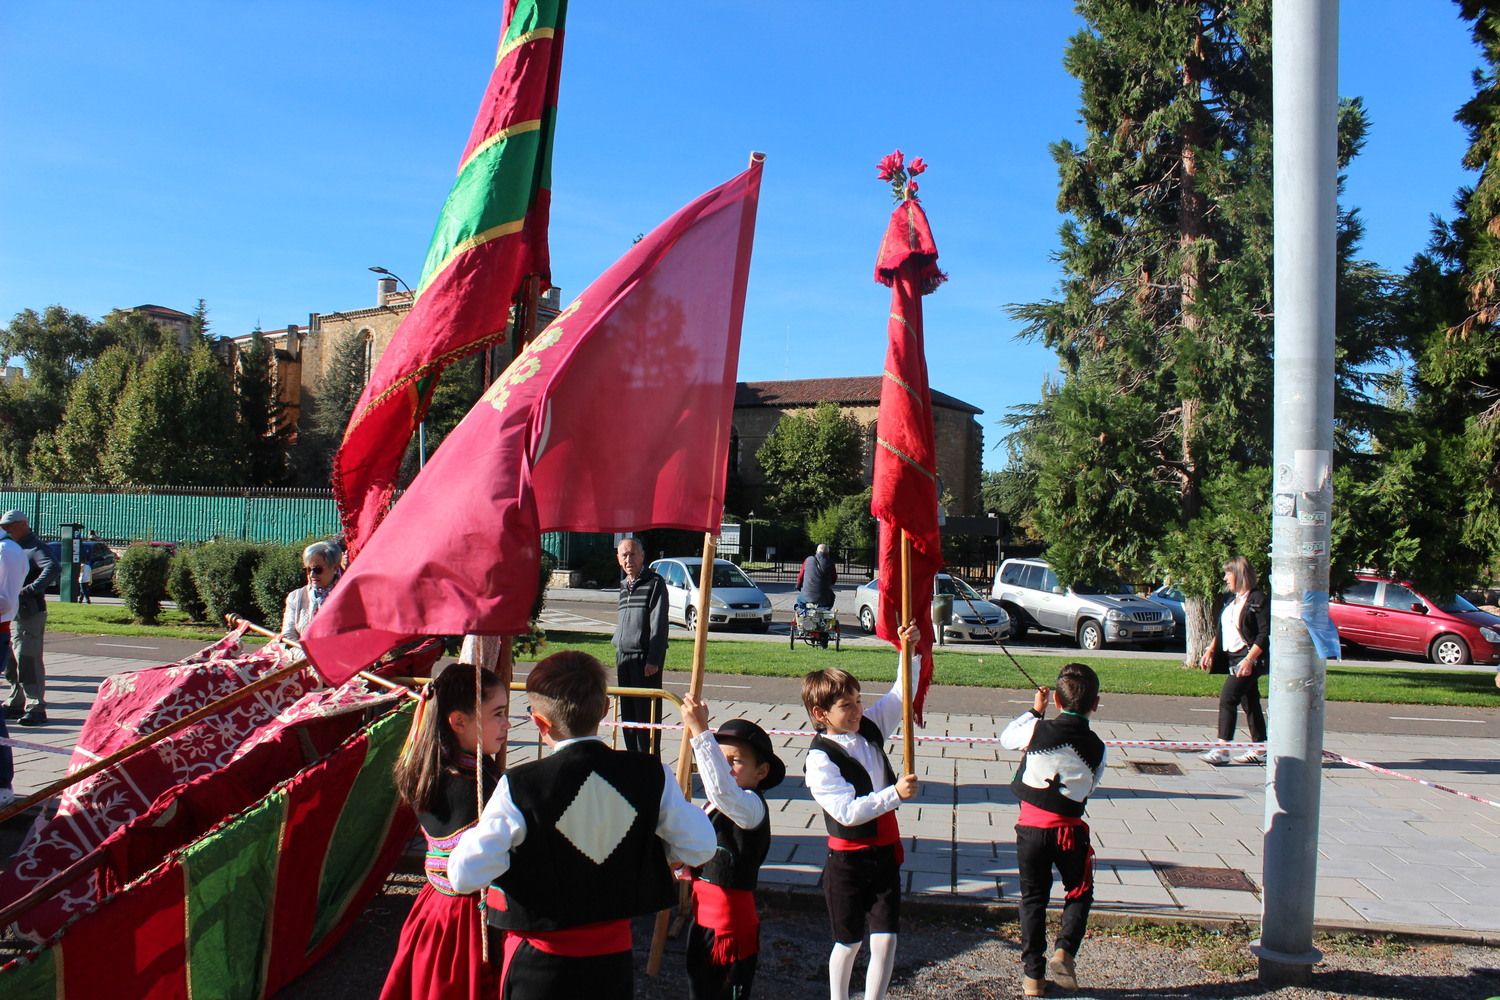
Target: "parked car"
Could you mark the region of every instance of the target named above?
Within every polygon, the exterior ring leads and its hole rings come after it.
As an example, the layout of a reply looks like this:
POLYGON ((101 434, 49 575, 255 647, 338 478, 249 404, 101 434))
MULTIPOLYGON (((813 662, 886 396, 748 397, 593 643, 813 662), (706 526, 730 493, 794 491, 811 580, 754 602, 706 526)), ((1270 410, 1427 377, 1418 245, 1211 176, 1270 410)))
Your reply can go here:
POLYGON ((1368 574, 1357 574, 1357 581, 1331 597, 1328 613, 1344 641, 1353 645, 1423 657, 1441 665, 1500 664, 1500 617, 1480 610, 1460 595, 1438 601, 1418 591, 1410 582, 1368 574))
POLYGON ((991 591, 991 601, 1000 605, 1012 618, 1014 634, 1019 637, 1032 628, 1072 637, 1082 649, 1095 650, 1109 643, 1172 640, 1177 630, 1171 611, 1166 606, 1136 594, 1130 586, 1107 576, 1095 583, 1063 587, 1049 564, 1039 559, 1006 559, 999 568, 991 591))
MULTIPOLYGON (((768 632, 772 617, 771 604, 765 593, 736 566, 727 560, 715 559, 713 566, 712 589, 709 596, 709 625, 745 625, 759 632, 768 632)), ((669 599, 668 619, 694 629, 696 620, 701 557, 684 557, 657 560, 650 565, 666 582, 669 599)))
MULTIPOLYGON (((112 590, 116 559, 112 550, 103 542, 88 540, 81 540, 81 559, 88 562, 93 568, 91 591, 97 593, 112 590)), ((53 559, 61 562, 61 540, 51 540, 44 543, 53 559)), ((60 585, 55 581, 48 590, 49 593, 57 593, 60 585)))
MULTIPOLYGON (((1004 610, 984 599, 966 581, 940 572, 935 580, 935 593, 953 597, 953 612, 949 621, 942 624, 944 637, 958 640, 981 641, 1000 641, 1011 635, 1011 620, 1004 610)), ((856 589, 856 609, 860 624, 868 632, 873 633, 879 612, 878 576, 856 589)))
POLYGON ((1155 602, 1164 606, 1171 612, 1175 628, 1175 634, 1180 637, 1185 637, 1186 631, 1184 603, 1185 597, 1179 589, 1169 586, 1161 586, 1151 592, 1148 596, 1155 602))

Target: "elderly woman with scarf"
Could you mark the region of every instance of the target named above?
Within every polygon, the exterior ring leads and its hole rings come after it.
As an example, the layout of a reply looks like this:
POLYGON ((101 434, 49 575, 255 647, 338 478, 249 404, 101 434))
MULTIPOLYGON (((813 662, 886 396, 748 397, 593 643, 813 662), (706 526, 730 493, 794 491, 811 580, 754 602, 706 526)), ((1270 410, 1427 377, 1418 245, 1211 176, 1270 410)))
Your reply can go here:
POLYGON ((287 595, 280 634, 295 641, 299 639, 341 575, 341 554, 337 547, 325 540, 308 545, 302 552, 302 563, 308 582, 287 595))

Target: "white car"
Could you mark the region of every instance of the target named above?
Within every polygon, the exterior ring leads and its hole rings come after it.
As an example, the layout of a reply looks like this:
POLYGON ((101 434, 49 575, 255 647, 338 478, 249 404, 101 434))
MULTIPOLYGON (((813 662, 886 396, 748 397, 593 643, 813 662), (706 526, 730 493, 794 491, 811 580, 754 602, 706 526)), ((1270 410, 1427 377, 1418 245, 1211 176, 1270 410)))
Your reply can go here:
MULTIPOLYGON (((772 606, 766 594, 736 566, 727 560, 715 559, 713 566, 713 578, 709 601, 709 625, 745 625, 759 632, 768 632, 772 617, 772 606)), ((696 623, 701 557, 683 557, 656 560, 650 567, 664 578, 669 598, 669 621, 680 622, 692 630, 696 623)))
MULTIPOLYGON (((942 624, 943 634, 946 638, 977 641, 1000 641, 1010 636, 1011 620, 1004 610, 984 599, 964 580, 940 572, 935 581, 935 593, 953 597, 953 612, 949 621, 942 624)), ((878 576, 856 589, 856 608, 860 624, 869 633, 874 633, 879 606, 878 576)))

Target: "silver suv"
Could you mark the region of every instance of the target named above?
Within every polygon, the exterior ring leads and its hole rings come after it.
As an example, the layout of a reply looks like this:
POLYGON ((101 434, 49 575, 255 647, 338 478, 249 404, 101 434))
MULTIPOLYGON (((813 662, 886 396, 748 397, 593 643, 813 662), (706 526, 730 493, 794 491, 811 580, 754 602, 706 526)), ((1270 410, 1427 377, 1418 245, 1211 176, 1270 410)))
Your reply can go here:
POLYGON ((1073 637, 1082 649, 1095 650, 1108 643, 1169 640, 1175 634, 1175 624, 1170 610, 1157 602, 1135 595, 1129 586, 1113 579, 1101 584, 1063 588, 1050 565, 1039 559, 1006 559, 998 569, 991 592, 990 601, 999 605, 1011 616, 1013 636, 1020 639, 1030 627, 1073 637))

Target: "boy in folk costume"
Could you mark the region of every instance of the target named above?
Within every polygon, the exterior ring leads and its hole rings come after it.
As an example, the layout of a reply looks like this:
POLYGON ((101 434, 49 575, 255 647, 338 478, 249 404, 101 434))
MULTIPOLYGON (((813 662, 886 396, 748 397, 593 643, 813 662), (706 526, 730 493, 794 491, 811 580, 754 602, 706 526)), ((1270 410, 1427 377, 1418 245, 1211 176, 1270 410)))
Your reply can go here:
POLYGON ((716 733, 708 729, 708 705, 690 694, 684 698, 683 717, 711 810, 710 814, 718 840, 714 859, 694 871, 695 918, 686 950, 690 1000, 748 1000, 757 963, 759 940, 759 920, 754 897, 759 871, 771 845, 770 814, 763 794, 784 780, 785 765, 775 754, 770 738, 760 726, 743 719, 733 719, 721 725, 716 733))
POLYGON ((1093 897, 1093 857, 1088 826, 1083 817, 1088 797, 1103 778, 1106 746, 1090 728, 1089 715, 1098 708, 1100 684, 1096 673, 1085 664, 1069 663, 1062 668, 1055 683, 1055 702, 1061 713, 1056 720, 1045 719, 1049 691, 1038 688, 1032 708, 1010 723, 999 737, 1004 748, 1025 750, 1011 788, 1021 802, 1016 834, 1021 899, 1020 904, 1021 951, 1024 970, 1022 989, 1025 996, 1045 996, 1050 979, 1069 991, 1077 988, 1074 959, 1083 938, 1093 897), (1055 865, 1066 891, 1056 949, 1050 961, 1046 957, 1046 911, 1055 865))
MULTIPOLYGON (((867 710, 863 709, 858 679, 842 670, 830 668, 805 675, 801 699, 818 732, 805 759, 805 776, 808 789, 823 812, 829 836, 823 883, 835 943, 828 962, 831 1000, 847 1000, 852 967, 868 928, 871 950, 864 995, 869 1000, 883 999, 892 973, 900 913, 900 867, 903 857, 895 809, 917 793, 916 775, 895 776, 882 746, 902 717, 902 685, 907 682, 899 669, 894 686, 867 710)), ((899 634, 906 643, 917 642, 917 626, 908 625, 899 634)), ((919 657, 912 657, 911 675, 919 675, 919 657)))
POLYGON ((462 835, 449 860, 449 876, 456 891, 474 891, 494 883, 489 892, 492 919, 508 930, 500 995, 509 1000, 568 1000, 578 997, 624 999, 634 994, 630 917, 672 908, 677 898, 670 863, 703 864, 713 856, 715 837, 709 818, 685 799, 670 773, 653 756, 611 749, 596 733, 608 706, 606 673, 598 660, 582 652, 570 651, 550 655, 531 670, 526 682, 531 717, 551 755, 509 768, 481 815, 477 827, 462 835))

